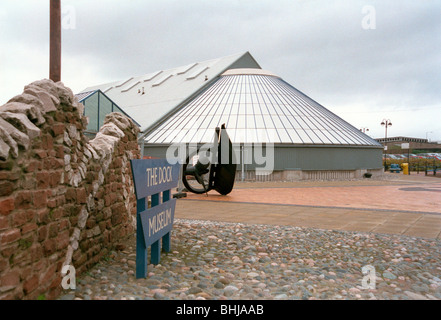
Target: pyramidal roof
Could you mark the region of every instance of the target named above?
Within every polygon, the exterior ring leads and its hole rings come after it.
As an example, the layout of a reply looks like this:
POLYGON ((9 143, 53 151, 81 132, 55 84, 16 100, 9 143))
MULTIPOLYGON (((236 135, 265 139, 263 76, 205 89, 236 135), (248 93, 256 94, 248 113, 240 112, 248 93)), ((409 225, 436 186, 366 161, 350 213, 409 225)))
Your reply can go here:
POLYGON ((100 90, 104 93, 131 117, 136 120, 141 126, 142 131, 152 127, 165 116, 174 111, 217 78, 226 70, 234 68, 261 68, 249 52, 240 53, 216 59, 191 63, 187 65, 167 70, 160 70, 139 76, 134 76, 118 81, 85 88, 80 94, 92 91, 100 90))
POLYGON ((189 143, 208 143, 212 141, 215 128, 225 124, 232 143, 262 143, 267 142, 289 144, 324 145, 347 145, 380 146, 380 144, 289 84, 273 73, 260 69, 227 69, 215 82, 169 117, 165 117, 162 123, 158 125, 146 135, 145 141, 150 144, 189 143))

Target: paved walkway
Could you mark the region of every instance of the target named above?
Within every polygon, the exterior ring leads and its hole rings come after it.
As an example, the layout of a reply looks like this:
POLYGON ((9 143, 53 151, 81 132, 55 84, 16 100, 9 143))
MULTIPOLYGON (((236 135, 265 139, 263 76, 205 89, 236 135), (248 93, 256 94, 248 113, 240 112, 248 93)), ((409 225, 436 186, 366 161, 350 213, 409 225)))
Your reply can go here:
POLYGON ((213 193, 208 196, 188 194, 188 198, 177 200, 176 219, 173 229, 172 253, 161 255, 160 265, 149 265, 147 279, 135 279, 136 241, 135 235, 122 242, 122 251, 113 251, 92 269, 78 277, 76 291, 65 292, 59 299, 132 299, 177 299, 181 300, 210 299, 262 300, 277 299, 317 299, 328 300, 361 299, 397 300, 412 299, 441 299, 441 241, 432 239, 440 236, 441 224, 440 188, 441 180, 421 177, 406 177, 396 175, 384 180, 370 180, 327 182, 266 183, 237 183, 233 192, 224 198, 213 193), (364 278, 363 267, 368 265, 375 270, 375 289, 367 289, 360 285, 364 278), (366 234, 330 231, 325 229, 379 232, 366 234), (423 237, 415 239, 386 233, 395 233, 423 237), (222 222, 245 222, 241 226, 222 222), (389 193, 398 199, 385 200, 389 193), (294 228, 290 226, 311 227, 315 228, 294 228))
POLYGON ((187 198, 178 199, 175 216, 177 218, 260 224, 285 225, 326 229, 373 232, 433 238, 441 238, 441 179, 422 175, 386 174, 385 179, 367 179, 354 181, 292 182, 236 182, 233 192, 226 196, 222 196, 213 191, 206 195, 187 194, 187 198))

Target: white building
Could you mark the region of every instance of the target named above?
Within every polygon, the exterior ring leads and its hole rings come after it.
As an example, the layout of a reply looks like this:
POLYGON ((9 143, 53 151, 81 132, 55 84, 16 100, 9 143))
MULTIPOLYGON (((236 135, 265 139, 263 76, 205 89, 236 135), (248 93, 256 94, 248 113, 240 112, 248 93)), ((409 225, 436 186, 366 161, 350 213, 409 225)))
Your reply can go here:
POLYGON ((256 162, 249 162, 245 167, 248 179, 333 179, 361 177, 366 172, 377 174, 382 173, 382 145, 377 142, 286 82, 280 77, 270 72, 263 70, 249 52, 228 57, 196 63, 173 69, 155 72, 113 83, 88 88, 83 91, 100 89, 141 125, 142 134, 141 138, 144 156, 165 157, 166 149, 173 143, 206 143, 212 141, 215 128, 225 124, 234 147, 240 152, 253 149, 243 147, 259 143, 270 143, 274 145, 274 161, 273 174, 265 177, 255 177, 256 162))

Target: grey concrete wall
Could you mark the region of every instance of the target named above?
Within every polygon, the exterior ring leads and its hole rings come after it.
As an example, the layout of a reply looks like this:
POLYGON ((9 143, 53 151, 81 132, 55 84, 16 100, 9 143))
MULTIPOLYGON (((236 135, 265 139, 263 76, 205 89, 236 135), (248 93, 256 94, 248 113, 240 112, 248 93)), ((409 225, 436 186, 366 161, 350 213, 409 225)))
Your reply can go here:
POLYGON ((275 146, 275 157, 274 170, 298 169, 307 170, 345 170, 368 169, 376 169, 382 167, 382 148, 356 147, 331 147, 327 146, 321 147, 316 146, 310 147, 285 147, 275 146))
MULTIPOLYGON (((267 164, 273 160, 273 170, 278 171, 307 170, 344 170, 373 169, 378 169, 382 167, 382 149, 370 147, 324 146, 279 146, 274 146, 274 157, 270 151, 267 155, 267 151, 264 147, 263 152, 259 151, 261 157, 267 164)), ((146 145, 144 151, 144 155, 160 158, 165 158, 168 146, 158 146, 146 145)), ((245 170, 253 170, 257 167, 263 167, 256 165, 256 149, 250 148, 247 153, 247 159, 245 162, 245 170)), ((237 170, 241 171, 242 167, 240 157, 237 158, 238 166, 237 170)))

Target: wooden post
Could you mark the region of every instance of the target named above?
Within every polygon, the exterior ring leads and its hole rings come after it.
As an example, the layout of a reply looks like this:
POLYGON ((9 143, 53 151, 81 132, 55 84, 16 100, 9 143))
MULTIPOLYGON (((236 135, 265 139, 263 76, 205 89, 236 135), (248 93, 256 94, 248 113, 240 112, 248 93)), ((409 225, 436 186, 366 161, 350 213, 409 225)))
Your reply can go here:
MULTIPOLYGON (((136 249, 136 278, 146 278, 147 276, 148 253, 148 249, 145 244, 144 234, 142 228, 138 227, 136 231, 136 240, 137 244, 136 249)), ((142 198, 137 200, 137 208, 138 212, 143 212, 146 208, 146 198, 142 198)), ((142 226, 141 218, 139 214, 137 214, 137 226, 142 226)))
MULTIPOLYGON (((151 263, 155 265, 159 264, 160 262, 160 240, 156 240, 151 246, 151 263)), ((152 208, 158 206, 159 204, 159 193, 155 194, 154 193, 151 197, 151 206, 152 208)))
POLYGON ((61 7, 60 0, 50 0, 50 63, 49 78, 55 82, 61 81, 61 7))
MULTIPOLYGON (((168 232, 167 234, 162 237, 162 251, 165 252, 170 252, 171 250, 171 232, 168 232)), ((164 191, 163 192, 163 200, 162 202, 164 203, 170 200, 170 190, 166 190, 164 191)))

